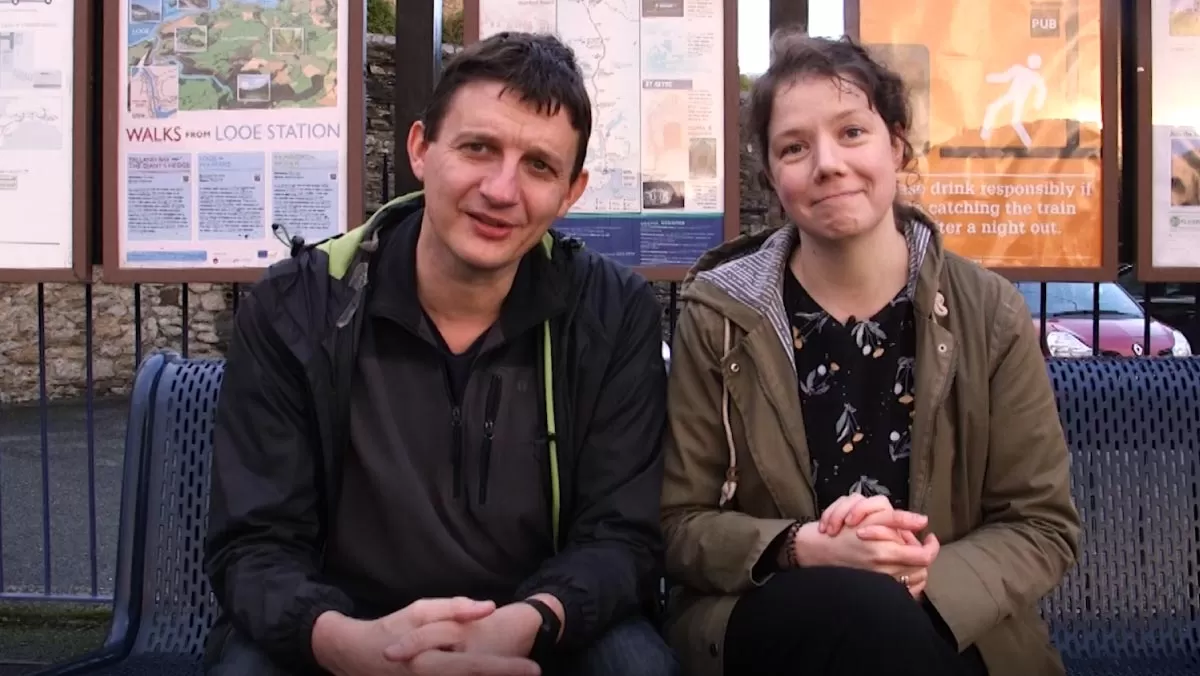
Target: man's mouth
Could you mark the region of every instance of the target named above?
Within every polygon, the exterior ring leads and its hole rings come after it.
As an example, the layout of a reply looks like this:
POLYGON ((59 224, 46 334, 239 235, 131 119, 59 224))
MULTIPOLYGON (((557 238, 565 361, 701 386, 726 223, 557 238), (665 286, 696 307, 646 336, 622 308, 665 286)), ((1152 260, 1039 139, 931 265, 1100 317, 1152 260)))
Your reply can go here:
POLYGON ((470 217, 487 226, 498 228, 513 228, 518 227, 514 224, 504 220, 476 212, 466 212, 470 217))

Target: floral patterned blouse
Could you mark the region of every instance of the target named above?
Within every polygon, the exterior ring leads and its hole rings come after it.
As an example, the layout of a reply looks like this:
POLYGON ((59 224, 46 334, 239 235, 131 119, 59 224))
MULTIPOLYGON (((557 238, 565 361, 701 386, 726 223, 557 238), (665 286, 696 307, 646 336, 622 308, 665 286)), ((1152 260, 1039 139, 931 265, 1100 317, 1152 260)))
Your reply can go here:
POLYGON ((856 491, 866 496, 887 495, 896 509, 907 508, 911 425, 914 412, 913 370, 916 348, 914 311, 907 289, 901 291, 889 304, 869 319, 850 318, 845 324, 838 322, 813 300, 792 273, 785 274, 783 298, 791 324, 800 400, 817 493, 818 509, 822 511, 840 497, 856 491))

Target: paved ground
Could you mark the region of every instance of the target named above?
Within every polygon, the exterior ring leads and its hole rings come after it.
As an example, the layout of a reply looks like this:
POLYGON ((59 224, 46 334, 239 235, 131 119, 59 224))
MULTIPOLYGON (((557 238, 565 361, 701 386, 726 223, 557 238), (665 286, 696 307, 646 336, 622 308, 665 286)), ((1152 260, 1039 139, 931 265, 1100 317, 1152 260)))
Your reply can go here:
MULTIPOLYGON (((0 589, 7 593, 111 595, 114 575, 127 403, 121 399, 95 403, 89 424, 87 408, 80 402, 50 404, 44 412, 37 407, 0 406, 0 589), (89 489, 89 426, 92 431, 95 483, 93 511, 89 489), (90 554, 93 529, 96 555, 90 554), (43 414, 46 433, 43 441, 43 414), (48 522, 42 517, 49 511, 48 522)), ((97 645, 103 637, 103 624, 93 617, 77 629, 68 629, 61 619, 52 619, 53 631, 17 611, 15 620, 0 606, 0 663, 15 660, 53 661, 97 645)), ((0 669, 0 676, 21 673, 18 667, 0 669)), ((77 612, 65 608, 53 612, 75 617, 77 612)))
POLYGON ((37 407, 0 407, 0 588, 7 592, 45 592, 47 583, 45 560, 49 556, 49 592, 61 594, 92 594, 94 584, 100 593, 111 593, 121 486, 121 474, 126 418, 126 402, 109 400, 94 405, 91 423, 94 460, 94 519, 90 510, 88 428, 87 408, 81 404, 51 404, 45 408, 45 444, 42 438, 42 411, 37 407), (94 526, 97 555, 96 580, 92 578, 91 531, 94 526), (48 525, 43 518, 47 503, 49 514, 48 525))

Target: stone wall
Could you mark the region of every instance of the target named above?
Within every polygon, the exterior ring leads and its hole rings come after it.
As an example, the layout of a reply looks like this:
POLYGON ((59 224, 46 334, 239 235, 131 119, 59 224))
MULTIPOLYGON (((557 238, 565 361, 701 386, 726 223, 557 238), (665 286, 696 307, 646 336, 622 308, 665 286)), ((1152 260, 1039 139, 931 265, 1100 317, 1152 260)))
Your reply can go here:
MULTIPOLYGON (((44 305, 45 377, 48 397, 55 399, 77 397, 85 392, 88 363, 87 351, 88 321, 91 325, 91 367, 96 397, 127 394, 135 371, 138 338, 134 287, 109 285, 100 281, 91 286, 91 314, 86 313, 86 285, 76 284, 43 284, 44 305)), ((136 290, 141 310, 141 354, 159 348, 182 349, 186 324, 187 354, 194 357, 222 355, 226 348, 234 305, 232 285, 192 284, 187 286, 143 284, 136 290)), ((0 404, 36 400, 40 397, 38 290, 37 285, 0 284, 0 404)), ((392 148, 392 91, 395 83, 394 40, 386 36, 369 36, 368 43, 366 197, 368 203, 377 203, 382 195, 382 164, 392 148)), ((753 179, 757 168, 746 133, 742 132, 742 221, 744 230, 755 230, 767 225, 768 198, 753 179)), ((668 286, 663 284, 659 289, 665 298, 668 286)))

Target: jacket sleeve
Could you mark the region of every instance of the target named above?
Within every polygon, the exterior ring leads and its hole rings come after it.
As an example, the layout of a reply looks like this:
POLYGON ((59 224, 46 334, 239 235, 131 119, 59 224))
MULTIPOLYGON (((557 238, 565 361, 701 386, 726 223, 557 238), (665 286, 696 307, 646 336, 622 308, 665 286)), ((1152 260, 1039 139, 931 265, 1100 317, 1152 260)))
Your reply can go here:
POLYGON ((598 394, 583 436, 578 463, 574 470, 577 495, 573 512, 563 514, 565 540, 563 548, 518 588, 517 599, 547 592, 563 603, 566 616, 560 645, 574 649, 592 642, 616 620, 640 610, 642 588, 659 567, 662 549, 658 507, 662 481, 661 442, 665 420, 666 369, 662 354, 661 308, 651 286, 646 282, 627 302, 606 372, 598 382, 598 394))
POLYGON ((235 629, 279 663, 303 674, 317 671, 310 640, 315 619, 328 609, 350 614, 353 603, 342 591, 320 581, 318 573, 319 502, 314 476, 317 435, 313 427, 303 369, 271 326, 267 307, 280 302, 270 290, 270 278, 258 284, 237 312, 217 408, 213 435, 212 482, 204 567, 219 602, 235 629))
POLYGON ((1070 493, 1069 454, 1035 325, 1029 321, 1025 303, 1014 289, 1006 287, 990 343, 1000 348, 989 385, 990 409, 988 461, 982 489, 982 525, 961 539, 944 545, 931 568, 925 594, 953 633, 961 650, 975 642, 980 636, 1016 611, 1037 605, 1038 600, 1056 587, 1078 556, 1081 524, 1070 493))
MULTIPOLYGON (((715 335, 705 335, 703 313, 711 311, 687 302, 677 325, 668 388, 668 428, 664 452, 664 481, 662 495, 662 517, 666 547, 666 568, 668 576, 704 594, 738 594, 765 582, 769 576, 755 575, 755 565, 794 521, 789 519, 758 518, 736 510, 719 508, 721 489, 729 463, 729 452, 722 421, 721 398, 722 360, 715 335)), ((714 315, 707 320, 709 326, 723 321, 714 315)))

